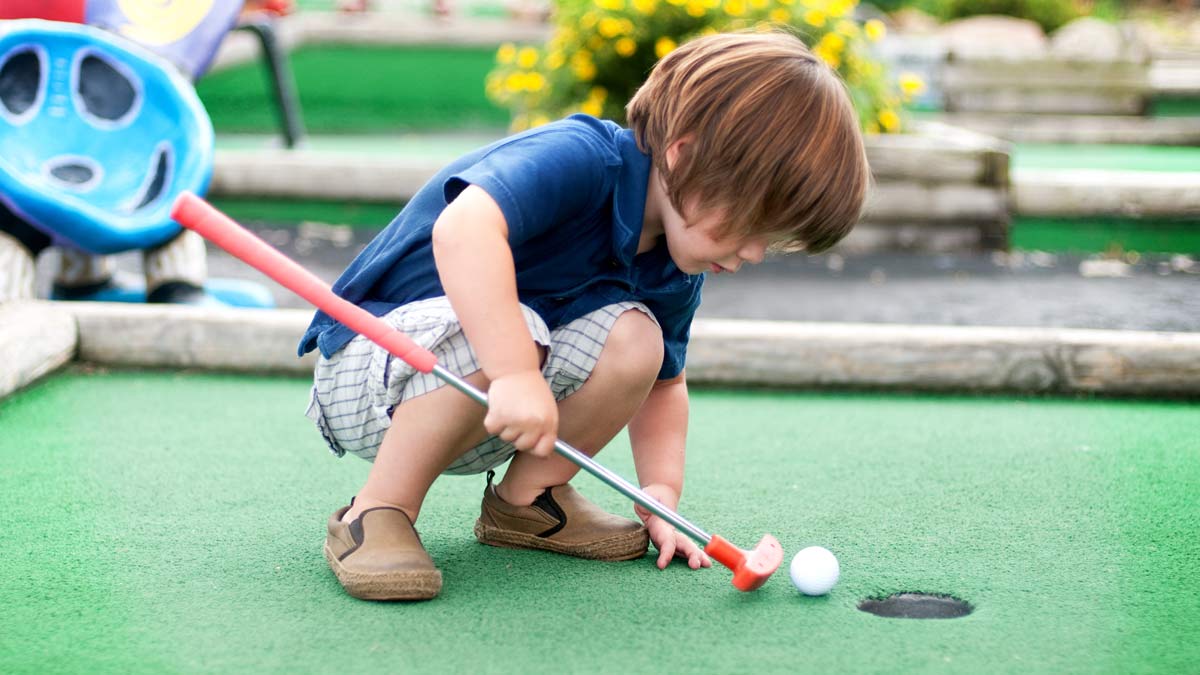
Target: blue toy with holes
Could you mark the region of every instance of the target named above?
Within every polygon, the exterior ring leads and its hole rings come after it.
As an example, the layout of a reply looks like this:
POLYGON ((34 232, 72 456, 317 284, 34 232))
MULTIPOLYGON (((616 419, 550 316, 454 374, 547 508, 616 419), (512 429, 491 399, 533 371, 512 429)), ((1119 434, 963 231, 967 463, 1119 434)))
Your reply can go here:
POLYGON ((173 238, 181 229, 168 215, 175 197, 183 191, 206 192, 213 169, 213 126, 191 85, 166 62, 130 42, 90 26, 34 20, 0 22, 0 198, 14 212, 59 241, 93 253, 104 254, 153 247, 173 238))

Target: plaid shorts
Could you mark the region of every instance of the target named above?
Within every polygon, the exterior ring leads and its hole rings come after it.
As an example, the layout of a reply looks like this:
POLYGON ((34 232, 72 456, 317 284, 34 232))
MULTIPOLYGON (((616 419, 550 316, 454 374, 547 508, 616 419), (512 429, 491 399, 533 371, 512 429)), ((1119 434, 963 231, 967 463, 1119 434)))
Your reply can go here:
MULTIPOLYGON (((307 416, 314 421, 333 453, 339 457, 349 453, 373 462, 386 431, 390 428, 393 409, 402 402, 445 386, 435 375, 420 372, 362 336, 357 336, 331 357, 318 359, 307 416)), ((620 302, 598 309, 551 331, 533 310, 521 306, 530 333, 538 344, 549 349, 542 373, 557 401, 574 393, 586 382, 600 355, 608 335, 617 318, 626 311, 639 310, 654 320, 647 306, 636 302, 620 302)), ((443 296, 416 302, 395 309, 381 318, 436 355, 440 365, 462 377, 479 370, 476 358, 447 299, 443 296)), ((492 469, 510 459, 517 450, 510 444, 493 435, 461 456, 446 469, 447 474, 476 474, 492 469)))

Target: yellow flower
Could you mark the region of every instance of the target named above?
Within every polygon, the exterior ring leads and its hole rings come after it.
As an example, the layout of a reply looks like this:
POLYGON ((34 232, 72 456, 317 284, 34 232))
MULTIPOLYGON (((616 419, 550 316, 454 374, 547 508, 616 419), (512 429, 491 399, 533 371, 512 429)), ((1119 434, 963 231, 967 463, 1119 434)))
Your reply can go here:
POLYGON ((524 47, 518 53, 516 59, 518 67, 525 69, 531 69, 538 63, 538 53, 536 49, 529 47, 524 47))
POLYGON ((877 122, 871 121, 866 127, 865 131, 869 134, 878 134, 880 131, 880 127, 877 122))
POLYGON ((580 26, 585 30, 589 30, 596 25, 598 18, 594 12, 589 11, 580 18, 580 26))
POLYGON ((595 0, 596 6, 609 11, 619 11, 625 8, 625 0, 595 0))
POLYGON ((830 50, 822 44, 819 44, 811 51, 831 67, 837 69, 841 63, 840 55, 837 53, 830 50))
POLYGON ((609 17, 605 17, 599 21, 598 28, 599 34, 605 38, 610 39, 623 34, 623 26, 621 21, 617 19, 609 17))
POLYGON ((845 48, 845 38, 841 35, 832 31, 823 36, 820 41, 820 44, 825 46, 826 49, 833 53, 839 53, 845 48))
POLYGON ((826 17, 825 13, 817 9, 809 9, 804 14, 804 21, 810 25, 816 27, 821 27, 825 25, 826 21, 826 17))
POLYGON ((706 14, 706 9, 703 3, 699 0, 687 0, 686 9, 686 13, 690 16, 697 18, 702 17, 706 14))
POLYGON ((778 1, 780 5, 789 6, 793 5, 794 0, 778 0, 778 1))
POLYGON ((559 51, 553 51, 545 58, 545 66, 550 70, 557 70, 564 64, 565 60, 563 52, 559 51))
POLYGON ((614 47, 615 51, 622 57, 627 57, 631 56, 636 52, 637 44, 632 38, 624 37, 615 42, 614 47))
POLYGON ((869 19, 864 25, 864 32, 871 41, 877 41, 883 38, 886 34, 886 27, 883 22, 877 19, 869 19))
POLYGON ((711 26, 707 26, 699 32, 699 36, 709 36, 718 34, 719 31, 715 28, 711 26))
POLYGON ((828 12, 830 16, 837 18, 846 16, 852 9, 855 4, 854 0, 832 0, 828 6, 828 12))
POLYGON ((779 23, 789 23, 791 16, 789 11, 781 8, 776 8, 769 13, 768 17, 772 22, 779 23))
POLYGON ((603 111, 603 107, 601 103, 595 100, 589 99, 580 106, 580 112, 595 117, 600 117, 603 111))
POLYGON ((507 65, 513 63, 517 52, 515 45, 511 43, 505 43, 501 44, 496 53, 496 62, 503 65, 507 65))
POLYGON ((539 73, 534 72, 527 75, 525 79, 525 87, 527 91, 534 92, 542 90, 545 86, 546 82, 545 77, 539 73))
POLYGON ((745 0, 725 0, 724 7, 724 11, 728 16, 735 17, 739 17, 745 14, 747 9, 745 0))
POLYGON ((588 94, 589 100, 593 100, 603 102, 607 97, 608 93, 605 87, 599 86, 593 86, 588 94))
POLYGON ((633 0, 633 6, 637 12, 643 15, 652 15, 657 8, 657 0, 633 0))
POLYGON ((528 116, 521 114, 517 114, 513 119, 511 125, 512 131, 523 131, 529 128, 528 116))
POLYGON ((590 62, 584 62, 573 65, 573 70, 577 78, 583 81, 591 81, 595 76, 596 72, 596 68, 594 64, 590 62))
POLYGON ((525 75, 522 73, 512 73, 506 77, 504 86, 507 91, 512 92, 520 92, 524 90, 525 86, 525 75))
POLYGON ((848 38, 852 38, 858 35, 859 31, 858 23, 850 20, 841 20, 837 22, 836 31, 840 34, 848 38))
POLYGON ((549 117, 543 114, 538 114, 533 117, 530 122, 530 128, 541 126, 547 124, 551 121, 549 117))
POLYGON ((883 129, 890 132, 898 130, 901 122, 898 114, 894 111, 890 109, 883 109, 878 115, 879 122, 883 129))
POLYGON ((657 57, 661 59, 671 52, 677 47, 677 43, 669 37, 664 36, 658 39, 655 44, 655 53, 657 57))
POLYGON ((668 4, 675 6, 683 6, 687 4, 688 0, 667 0, 668 4))
POLYGON ((491 75, 486 79, 486 93, 491 98, 499 98, 503 96, 504 90, 503 79, 497 76, 491 75))
POLYGON ((593 79, 597 71, 594 63, 589 52, 581 51, 571 58, 571 64, 572 71, 577 78, 585 82, 593 79))
POLYGON ((766 8, 769 4, 769 0, 750 0, 750 6, 756 10, 760 10, 766 8))
POLYGON ((906 100, 910 100, 924 91, 926 87, 925 82, 918 76, 912 73, 906 72, 899 75, 899 86, 906 100))

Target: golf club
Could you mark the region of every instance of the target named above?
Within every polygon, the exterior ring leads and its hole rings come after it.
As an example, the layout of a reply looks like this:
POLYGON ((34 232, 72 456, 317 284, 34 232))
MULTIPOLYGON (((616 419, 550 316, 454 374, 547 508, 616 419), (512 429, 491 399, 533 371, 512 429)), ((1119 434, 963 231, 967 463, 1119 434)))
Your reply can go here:
MULTIPOLYGON (((435 355, 369 312, 334 294, 328 284, 239 225, 201 198, 191 193, 183 193, 172 208, 172 219, 201 235, 308 301, 341 323, 386 349, 421 372, 430 373, 487 407, 486 394, 440 366, 435 355)), ((733 572, 732 584, 743 592, 759 588, 782 564, 783 552, 778 540, 766 533, 752 550, 743 550, 718 535, 709 534, 633 484, 560 439, 556 439, 555 451, 641 506, 662 518, 703 546, 705 552, 733 572)))

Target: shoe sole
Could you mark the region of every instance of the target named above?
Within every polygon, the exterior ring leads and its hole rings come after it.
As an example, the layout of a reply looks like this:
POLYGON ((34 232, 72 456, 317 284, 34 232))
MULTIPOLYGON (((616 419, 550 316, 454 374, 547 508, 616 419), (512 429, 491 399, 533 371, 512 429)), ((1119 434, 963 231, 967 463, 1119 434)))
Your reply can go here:
POLYGON ((612 562, 636 559, 646 554, 649 542, 648 532, 643 530, 622 534, 585 544, 566 544, 538 536, 490 526, 477 520, 474 527, 474 533, 478 541, 484 544, 498 547, 543 550, 588 559, 612 562))
POLYGON ((366 574, 353 571, 345 567, 326 544, 323 550, 327 561, 338 580, 348 594, 356 598, 366 600, 428 600, 437 596, 442 586, 442 579, 440 571, 401 571, 366 574))

